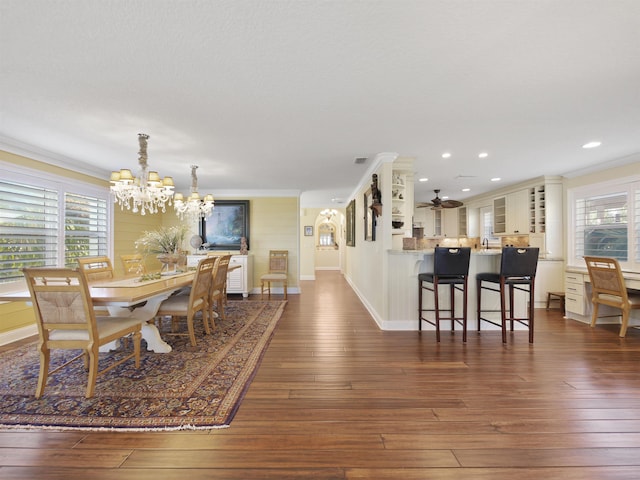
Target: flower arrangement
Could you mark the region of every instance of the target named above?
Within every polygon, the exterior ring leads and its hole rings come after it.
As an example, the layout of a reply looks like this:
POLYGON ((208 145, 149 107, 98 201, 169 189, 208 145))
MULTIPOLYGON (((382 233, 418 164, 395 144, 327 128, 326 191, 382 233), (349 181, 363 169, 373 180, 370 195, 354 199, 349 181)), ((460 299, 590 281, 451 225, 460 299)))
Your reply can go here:
POLYGON ((181 253, 182 249, 182 244, 187 232, 187 227, 183 225, 178 225, 151 231, 145 231, 141 237, 135 242, 136 248, 142 250, 148 254, 174 254, 181 253))

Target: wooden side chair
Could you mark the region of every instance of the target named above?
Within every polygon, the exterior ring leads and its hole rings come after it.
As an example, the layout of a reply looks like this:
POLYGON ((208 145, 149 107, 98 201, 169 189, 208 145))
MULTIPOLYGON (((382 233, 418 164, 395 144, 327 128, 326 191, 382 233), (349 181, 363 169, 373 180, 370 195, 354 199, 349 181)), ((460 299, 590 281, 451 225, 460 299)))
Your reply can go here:
POLYGON ((146 273, 146 268, 142 254, 124 254, 120 256, 123 267, 125 275, 140 275, 146 273))
POLYGON ((91 257, 82 257, 77 259, 80 271, 82 272, 89 283, 97 280, 112 279, 114 276, 114 270, 110 259, 106 256, 95 256, 91 257))
POLYGON ((614 316, 621 316, 621 325, 619 336, 625 337, 628 326, 630 311, 636 309, 640 309, 640 292, 630 291, 626 288, 620 265, 616 259, 605 257, 584 256, 589 274, 592 292, 592 302, 593 310, 592 314, 591 327, 595 326, 598 318, 602 318, 614 316), (599 305, 604 305, 620 309, 620 314, 599 316, 599 305))
POLYGON ((23 272, 26 279, 35 313, 39 334, 38 348, 40 359, 39 377, 35 395, 39 399, 44 391, 48 377, 60 370, 73 361, 83 357, 88 373, 86 397, 93 397, 97 377, 134 357, 136 369, 140 364, 141 324, 139 318, 121 317, 96 317, 85 276, 77 270, 65 268, 25 268, 23 272), (131 334, 133 338, 133 352, 100 371, 98 369, 99 347, 131 334), (54 369, 49 371, 51 349, 83 350, 81 354, 54 369))
POLYGON ((189 295, 174 295, 162 302, 156 314, 157 317, 167 316, 171 316, 173 321, 176 317, 185 316, 187 319, 188 334, 176 333, 171 334, 188 335, 192 346, 197 346, 194 328, 194 318, 199 311, 201 314, 206 334, 210 334, 209 321, 209 314, 210 310, 209 303, 210 290, 213 279, 213 271, 218 260, 216 257, 209 257, 201 260, 198 265, 190 290, 189 295))
POLYGON ((269 268, 268 273, 261 275, 261 298, 264 297, 265 284, 268 291, 268 297, 270 300, 271 292, 271 282, 280 282, 283 284, 284 294, 284 299, 287 299, 287 288, 288 266, 288 250, 271 250, 269 253, 269 268))
POLYGON ((218 317, 225 319, 224 305, 226 298, 226 288, 228 267, 231 259, 231 255, 219 256, 213 275, 213 280, 210 293, 210 316, 213 329, 215 326, 214 319, 218 317), (217 312, 213 311, 214 305, 217 305, 217 312))

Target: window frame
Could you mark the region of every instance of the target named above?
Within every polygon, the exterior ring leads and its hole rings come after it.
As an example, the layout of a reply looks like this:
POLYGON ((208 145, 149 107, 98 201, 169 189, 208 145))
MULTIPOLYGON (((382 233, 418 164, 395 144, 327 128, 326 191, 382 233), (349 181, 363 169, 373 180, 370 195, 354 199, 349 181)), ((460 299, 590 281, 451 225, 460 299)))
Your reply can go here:
MULTIPOLYGON (((66 211, 65 202, 66 194, 78 195, 91 197, 105 201, 106 211, 106 249, 108 257, 113 258, 114 246, 113 236, 114 214, 113 201, 108 186, 103 187, 84 181, 70 178, 60 175, 6 162, 0 160, 0 167, 3 171, 3 180, 19 183, 37 188, 44 188, 56 191, 58 207, 57 214, 58 221, 57 234, 58 241, 56 247, 56 267, 65 267, 65 242, 66 234, 65 215, 66 211)), ((12 282, 3 282, 0 286, 5 287, 21 282, 23 278, 12 282)))
POLYGON ((627 261, 619 260, 621 270, 635 272, 640 271, 640 210, 640 183, 640 175, 635 175, 609 181, 575 187, 567 189, 567 217, 568 221, 567 236, 567 266, 585 267, 583 257, 577 254, 578 249, 577 244, 579 231, 577 218, 576 204, 579 200, 592 199, 597 197, 624 193, 627 197, 627 261))

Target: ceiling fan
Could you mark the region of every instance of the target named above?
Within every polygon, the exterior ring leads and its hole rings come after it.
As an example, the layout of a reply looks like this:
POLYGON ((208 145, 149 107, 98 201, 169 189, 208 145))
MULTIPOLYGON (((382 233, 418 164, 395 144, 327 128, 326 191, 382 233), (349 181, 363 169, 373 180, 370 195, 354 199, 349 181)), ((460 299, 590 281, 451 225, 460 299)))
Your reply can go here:
POLYGON ((462 202, 454 200, 444 200, 440 199, 438 195, 440 191, 439 189, 434 190, 436 197, 429 202, 420 202, 416 204, 416 208, 432 207, 432 210, 436 210, 444 208, 454 208, 462 206, 463 204, 462 202))

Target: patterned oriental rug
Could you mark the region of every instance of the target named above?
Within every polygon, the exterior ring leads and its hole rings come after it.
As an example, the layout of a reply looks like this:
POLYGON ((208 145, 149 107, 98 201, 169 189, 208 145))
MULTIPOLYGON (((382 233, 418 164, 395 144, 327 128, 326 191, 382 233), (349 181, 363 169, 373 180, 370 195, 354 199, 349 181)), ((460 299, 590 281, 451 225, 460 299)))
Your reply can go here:
MULTIPOLYGON (((227 302, 226 320, 218 319, 212 335, 204 335, 199 317, 195 321, 198 343, 197 348, 191 347, 187 336, 162 335, 174 350, 168 354, 148 353, 143 339, 140 369, 135 369, 133 359, 98 377, 94 398, 85 399, 87 375, 82 361, 75 361, 49 378, 43 396, 38 400, 34 396, 38 376, 39 360, 35 342, 0 354, 0 427, 19 428, 52 428, 62 430, 107 430, 140 431, 220 428, 229 425, 253 377, 287 302, 243 300, 227 302)), ((51 370, 78 352, 56 350, 51 353, 51 370)), ((109 362, 108 355, 119 355, 117 351, 100 355, 101 368, 109 362)), ((160 329, 169 332, 172 326, 167 318, 160 329)), ((186 322, 180 325, 181 331, 186 331, 186 322)))

